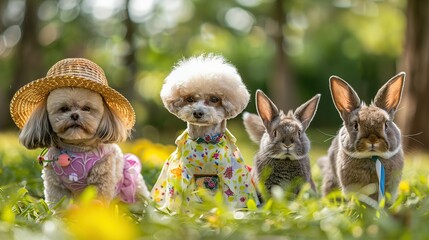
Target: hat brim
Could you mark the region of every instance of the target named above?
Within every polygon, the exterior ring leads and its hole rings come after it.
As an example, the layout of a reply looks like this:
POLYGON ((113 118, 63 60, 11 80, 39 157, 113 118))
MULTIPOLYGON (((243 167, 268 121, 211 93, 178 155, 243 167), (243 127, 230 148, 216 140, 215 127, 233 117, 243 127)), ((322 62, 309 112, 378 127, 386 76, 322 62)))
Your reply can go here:
POLYGON ((135 113, 129 101, 121 94, 109 86, 81 77, 67 75, 61 76, 47 77, 35 80, 29 83, 18 90, 13 97, 10 104, 10 111, 12 119, 21 130, 35 109, 40 103, 44 101, 52 90, 64 87, 76 87, 88 89, 98 93, 101 95, 108 106, 115 111, 124 122, 125 126, 130 129, 135 125, 135 113))

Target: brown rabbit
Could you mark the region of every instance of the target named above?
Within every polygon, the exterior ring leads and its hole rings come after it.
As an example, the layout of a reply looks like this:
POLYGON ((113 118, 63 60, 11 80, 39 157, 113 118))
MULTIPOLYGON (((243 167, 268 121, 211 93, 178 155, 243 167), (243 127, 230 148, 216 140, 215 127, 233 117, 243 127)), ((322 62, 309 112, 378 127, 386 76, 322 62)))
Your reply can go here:
POLYGON ((310 161, 308 154, 310 147, 310 142, 305 132, 314 116, 320 99, 320 94, 318 94, 308 101, 297 108, 294 112, 291 110, 286 114, 277 108, 275 104, 260 90, 256 91, 256 103, 259 116, 255 114, 245 113, 243 118, 246 129, 251 139, 257 143, 260 143, 260 148, 254 159, 254 168, 253 173, 255 180, 263 182, 267 191, 270 193, 272 186, 277 185, 283 187, 289 187, 295 184, 295 193, 299 192, 303 182, 308 182, 313 190, 317 191, 311 175, 310 161))
POLYGON ((402 72, 392 78, 379 89, 373 102, 368 106, 361 100, 350 85, 335 75, 330 78, 330 88, 334 104, 338 111, 344 123, 337 135, 333 140, 328 152, 328 157, 320 158, 318 162, 323 174, 323 194, 326 195, 336 189, 341 189, 343 193, 354 192, 364 193, 360 196, 369 196, 376 201, 382 190, 376 190, 383 187, 379 182, 376 170, 376 159, 380 160, 385 172, 385 191, 391 194, 390 203, 396 198, 398 185, 401 179, 403 166, 403 154, 400 131, 393 121, 395 113, 400 102, 406 74, 402 72))

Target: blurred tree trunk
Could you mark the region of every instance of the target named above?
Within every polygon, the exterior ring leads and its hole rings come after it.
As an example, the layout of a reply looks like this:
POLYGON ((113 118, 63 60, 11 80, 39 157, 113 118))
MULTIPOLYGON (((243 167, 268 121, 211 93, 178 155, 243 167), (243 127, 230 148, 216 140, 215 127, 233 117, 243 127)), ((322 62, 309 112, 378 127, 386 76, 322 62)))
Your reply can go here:
MULTIPOLYGON (((38 42, 37 38, 38 32, 37 28, 38 22, 37 11, 41 1, 39 0, 27 0, 26 2, 24 19, 21 25, 21 37, 20 41, 16 47, 14 61, 15 65, 14 74, 14 78, 8 92, 8 101, 0 103, 9 110, 9 104, 15 92, 21 87, 31 81, 43 76, 47 72, 41 68, 43 64, 42 58, 41 47, 38 42)), ((9 117, 0 118, 0 124, 1 128, 9 128, 14 125, 12 119, 9 117)))
MULTIPOLYGON (((125 82, 123 86, 119 91, 127 98, 136 110, 139 110, 135 107, 137 106, 141 107, 144 103, 144 100, 141 95, 136 91, 137 87, 136 85, 137 81, 138 69, 139 67, 137 57, 137 52, 142 50, 137 48, 136 39, 136 23, 133 22, 130 16, 129 8, 130 4, 130 0, 126 0, 126 18, 123 20, 127 30, 125 37, 125 40, 129 47, 128 52, 124 56, 124 63, 128 71, 128 75, 125 79, 125 82)), ((142 137, 142 131, 136 131, 132 133, 134 138, 142 137)), ((140 118, 137 118, 136 121, 135 129, 141 129, 141 123, 140 118)))
MULTIPOLYGON (((8 113, 9 111, 9 100, 8 88, 2 89, 4 88, 0 88, 0 113, 8 113)), ((6 1, 0 1, 0 12, 2 16, 6 10, 5 11, 8 2, 6 1)), ((5 118, 0 118, 0 130, 5 128, 6 127, 6 123, 10 117, 3 117, 5 118)), ((5 27, 3 23, 4 22, 0 22, 0 33, 3 33, 6 28, 5 27)))
POLYGON ((274 67, 274 75, 273 79, 269 83, 268 87, 269 91, 269 95, 273 100, 278 107, 286 111, 297 107, 297 102, 296 98, 297 96, 295 80, 291 71, 287 57, 285 53, 286 42, 284 37, 283 28, 286 18, 286 13, 284 3, 286 2, 283 0, 276 0, 274 5, 273 14, 274 20, 276 24, 276 31, 274 32, 273 39, 275 43, 276 49, 274 67))
POLYGON ((429 112, 428 108, 429 98, 429 16, 429 1, 415 0, 409 0, 406 11, 407 19, 405 47, 401 63, 401 67, 407 73, 405 89, 403 95, 402 107, 398 113, 398 122, 404 135, 418 135, 412 136, 415 140, 408 137, 404 137, 404 145, 405 149, 412 149, 429 151, 429 112))
POLYGON ((125 12, 126 16, 124 20, 125 25, 127 30, 126 32, 125 39, 129 47, 127 54, 124 55, 124 63, 128 70, 128 75, 122 88, 119 92, 122 92, 126 98, 130 100, 134 100, 137 95, 135 89, 135 85, 137 72, 136 51, 137 51, 136 46, 134 39, 135 31, 135 23, 131 19, 129 13, 129 6, 130 0, 126 0, 126 7, 125 12))

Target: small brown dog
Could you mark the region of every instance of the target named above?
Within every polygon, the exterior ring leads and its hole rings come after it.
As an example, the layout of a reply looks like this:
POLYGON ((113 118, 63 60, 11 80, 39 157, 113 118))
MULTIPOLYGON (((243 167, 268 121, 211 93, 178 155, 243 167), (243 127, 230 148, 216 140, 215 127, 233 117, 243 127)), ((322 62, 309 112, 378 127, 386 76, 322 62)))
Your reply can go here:
POLYGON ((11 115, 17 126, 22 129, 19 136, 20 141, 27 149, 48 148, 46 153, 39 157, 39 162, 44 165, 42 177, 44 181, 44 190, 46 201, 51 205, 60 201, 64 197, 76 197, 89 185, 95 186, 101 200, 109 202, 117 196, 124 202, 133 203, 139 195, 147 198, 150 194, 140 173, 141 167, 140 161, 136 156, 129 154, 124 155, 116 143, 126 140, 135 121, 135 115, 132 107, 125 97, 108 86, 103 70, 96 64, 86 59, 76 58, 61 60, 49 70, 46 77, 33 81, 18 90, 11 102, 11 115))

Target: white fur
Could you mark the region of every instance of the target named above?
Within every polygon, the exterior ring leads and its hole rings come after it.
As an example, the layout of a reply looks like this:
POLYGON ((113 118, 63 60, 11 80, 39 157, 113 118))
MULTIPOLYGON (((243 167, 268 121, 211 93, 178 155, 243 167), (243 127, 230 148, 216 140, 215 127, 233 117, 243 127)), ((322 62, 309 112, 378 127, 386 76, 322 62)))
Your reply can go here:
POLYGON ((171 108, 171 105, 179 99, 189 95, 202 94, 200 95, 213 94, 218 94, 222 99, 222 104, 226 111, 226 119, 234 118, 245 109, 248 103, 250 95, 235 67, 227 62, 223 57, 212 55, 201 55, 180 61, 173 70, 167 77, 160 93, 164 105, 171 113, 176 114, 171 108))
MULTIPOLYGON (((289 155, 285 153, 281 153, 272 155, 269 157, 276 159, 284 159, 289 158, 289 160, 299 160, 304 158, 308 155, 297 155, 296 153, 292 152, 293 151, 292 147, 290 150, 291 152, 289 155)), ((282 150, 286 151, 285 149, 282 150)))

